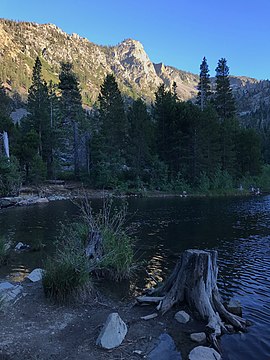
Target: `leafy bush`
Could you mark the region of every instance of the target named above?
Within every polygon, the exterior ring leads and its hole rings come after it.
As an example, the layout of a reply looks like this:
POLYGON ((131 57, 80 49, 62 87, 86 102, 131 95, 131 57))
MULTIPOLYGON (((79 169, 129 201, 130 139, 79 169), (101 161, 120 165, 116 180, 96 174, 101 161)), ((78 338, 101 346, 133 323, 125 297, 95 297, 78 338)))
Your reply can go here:
POLYGON ((210 185, 211 185, 209 177, 207 176, 205 172, 203 172, 200 177, 199 179, 198 188, 199 192, 204 194, 208 194, 210 189, 210 185))
POLYGON ((30 166, 31 170, 29 174, 28 179, 31 183, 36 184, 38 184, 45 180, 47 175, 46 165, 42 159, 41 156, 37 155, 35 155, 35 156, 32 160, 30 166))
POLYGON ((5 157, 0 157, 0 196, 6 196, 10 195, 11 196, 17 195, 21 184, 21 175, 19 171, 19 167, 18 162, 16 158, 12 157, 9 159, 5 157))
POLYGON ((231 176, 227 171, 223 171, 220 169, 218 169, 214 175, 211 180, 211 190, 212 190, 219 193, 225 193, 229 191, 232 191, 234 187, 233 186, 233 180, 231 176))
POLYGON ((90 279, 89 272, 90 272, 89 265, 81 239, 75 232, 72 223, 72 225, 63 231, 60 240, 58 241, 55 255, 47 260, 44 268, 45 272, 42 281, 45 294, 48 297, 59 303, 64 303, 80 292, 89 283, 90 279))

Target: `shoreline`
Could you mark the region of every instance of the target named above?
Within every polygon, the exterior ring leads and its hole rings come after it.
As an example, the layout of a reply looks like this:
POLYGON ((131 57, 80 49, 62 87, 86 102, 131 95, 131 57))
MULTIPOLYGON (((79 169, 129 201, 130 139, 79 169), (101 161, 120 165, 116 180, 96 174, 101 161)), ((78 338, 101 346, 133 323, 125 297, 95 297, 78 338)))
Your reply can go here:
POLYGON ((182 199, 190 198, 194 199, 207 198, 217 198, 238 197, 261 196, 268 194, 268 192, 260 193, 259 195, 255 195, 245 190, 241 192, 238 190, 218 193, 212 192, 206 194, 200 193, 186 193, 168 192, 156 190, 146 191, 142 192, 138 191, 123 191, 123 192, 112 190, 93 189, 86 187, 84 188, 82 183, 70 182, 62 184, 43 184, 38 187, 34 186, 22 187, 18 196, 2 197, 0 199, 0 210, 6 208, 20 206, 30 206, 30 205, 46 203, 59 200, 71 200, 81 198, 86 195, 91 199, 101 199, 105 197, 126 198, 130 198, 134 197, 141 198, 184 198, 182 199))
POLYGON ((29 360, 39 358, 44 360, 51 359, 95 359, 99 360, 121 358, 134 360, 148 355, 154 347, 160 335, 166 333, 172 337, 184 360, 188 359, 189 352, 195 347, 199 345, 190 339, 190 333, 204 331, 205 324, 194 319, 187 324, 180 324, 174 318, 174 314, 181 309, 177 307, 164 315, 159 314, 155 319, 145 320, 140 318, 155 312, 155 305, 143 306, 136 305, 131 301, 115 300, 96 292, 71 304, 62 306, 56 305, 45 298, 41 282, 35 283, 21 282, 23 289, 21 295, 11 304, 0 311, 0 320, 2 325, 0 343, 0 357, 6 360, 29 360), (127 325, 129 332, 121 345, 111 350, 102 349, 96 345, 96 340, 107 317, 111 312, 118 312, 127 325), (141 352, 139 357, 137 351, 141 352))

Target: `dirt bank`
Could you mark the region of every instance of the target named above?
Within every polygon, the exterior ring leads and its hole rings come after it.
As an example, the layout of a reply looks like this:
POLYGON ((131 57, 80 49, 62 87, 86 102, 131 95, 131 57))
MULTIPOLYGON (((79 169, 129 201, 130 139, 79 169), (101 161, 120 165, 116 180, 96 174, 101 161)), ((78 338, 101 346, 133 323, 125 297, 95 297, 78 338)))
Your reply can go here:
POLYGON ((172 336, 178 349, 182 353, 183 359, 187 359, 187 354, 196 345, 189 340, 190 333, 203 330, 204 326, 193 320, 187 325, 179 324, 173 317, 178 308, 168 314, 146 321, 139 318, 155 311, 153 306, 135 306, 130 302, 121 302, 105 299, 101 296, 89 298, 83 302, 67 306, 57 306, 50 303, 44 296, 41 283, 31 284, 23 283, 23 292, 19 299, 12 305, 0 311, 1 330, 0 335, 0 360, 35 360, 39 359, 46 360, 76 360, 86 360, 126 359, 137 360, 147 355, 152 349, 156 340, 160 334, 166 332, 172 336), (95 343, 103 324, 110 312, 118 312, 128 326, 128 334, 120 347, 110 351, 98 348, 95 343), (141 351, 141 355, 134 353, 135 349, 141 351))

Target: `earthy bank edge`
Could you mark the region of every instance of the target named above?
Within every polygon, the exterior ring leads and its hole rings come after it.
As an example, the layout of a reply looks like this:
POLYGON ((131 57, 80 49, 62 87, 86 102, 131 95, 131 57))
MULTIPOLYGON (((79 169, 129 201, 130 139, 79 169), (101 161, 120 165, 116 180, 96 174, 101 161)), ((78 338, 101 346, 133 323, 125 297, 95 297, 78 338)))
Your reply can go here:
POLYGON ((184 360, 188 358, 190 351, 198 345, 190 340, 190 333, 203 331, 205 324, 193 320, 186 324, 179 324, 173 315, 178 311, 177 307, 163 316, 159 315, 155 318, 146 321, 140 318, 154 312, 155 306, 134 306, 134 303, 118 301, 106 298, 101 295, 96 295, 78 303, 67 306, 57 306, 49 302, 44 296, 41 283, 29 283, 25 282, 21 284, 23 289, 20 296, 15 303, 0 311, 1 330, 0 341, 0 357, 9 360, 33 360, 39 358, 44 360, 55 359, 98 359, 96 360, 123 358, 132 360, 138 359, 138 354, 134 351, 141 351, 143 355, 149 354, 156 344, 161 333, 167 333, 173 338, 178 349, 181 353, 184 360), (104 350, 95 345, 102 326, 111 312, 118 312, 128 327, 128 333, 122 345, 111 351, 104 350))

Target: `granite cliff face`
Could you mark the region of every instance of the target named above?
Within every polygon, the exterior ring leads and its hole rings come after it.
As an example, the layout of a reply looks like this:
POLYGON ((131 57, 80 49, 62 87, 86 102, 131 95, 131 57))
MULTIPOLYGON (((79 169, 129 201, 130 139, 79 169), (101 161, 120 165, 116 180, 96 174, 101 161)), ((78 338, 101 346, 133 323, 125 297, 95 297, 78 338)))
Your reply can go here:
MULTIPOLYGON (((171 88, 172 84, 176 81, 178 94, 181 100, 193 99, 196 95, 199 77, 197 75, 168 66, 162 63, 156 64, 152 63, 140 42, 132 39, 127 39, 115 46, 108 47, 97 45, 76 34, 69 35, 53 24, 41 24, 26 22, 18 22, 0 19, 0 78, 11 92, 18 92, 25 100, 31 81, 32 70, 36 56, 40 56, 42 61, 44 78, 48 81, 58 82, 58 77, 61 61, 71 61, 81 85, 83 100, 86 105, 91 105, 96 101, 100 87, 106 75, 113 72, 124 95, 135 98, 139 95, 149 103, 154 99, 154 94, 160 84, 164 83, 167 88, 171 88)), ((249 117, 255 113, 265 113, 265 108, 270 108, 270 81, 261 81, 246 77, 239 77, 231 76, 231 83, 237 102, 239 114, 245 118, 249 117)))
POLYGON ((72 62, 81 84, 84 102, 90 105, 95 102, 102 82, 107 73, 114 72, 120 87, 124 94, 132 97, 141 96, 148 101, 153 100, 156 89, 163 81, 168 88, 176 81, 180 98, 184 100, 189 99, 195 95, 198 76, 187 72, 182 71, 160 64, 153 64, 139 41, 128 39, 115 46, 109 47, 99 46, 76 34, 69 35, 53 24, 40 24, 25 22, 17 22, 0 19, 0 79, 8 84, 13 90, 17 90, 21 94, 25 94, 31 82, 32 69, 36 56, 40 55, 43 65, 43 71, 45 79, 57 82, 61 61, 68 61, 72 62))

